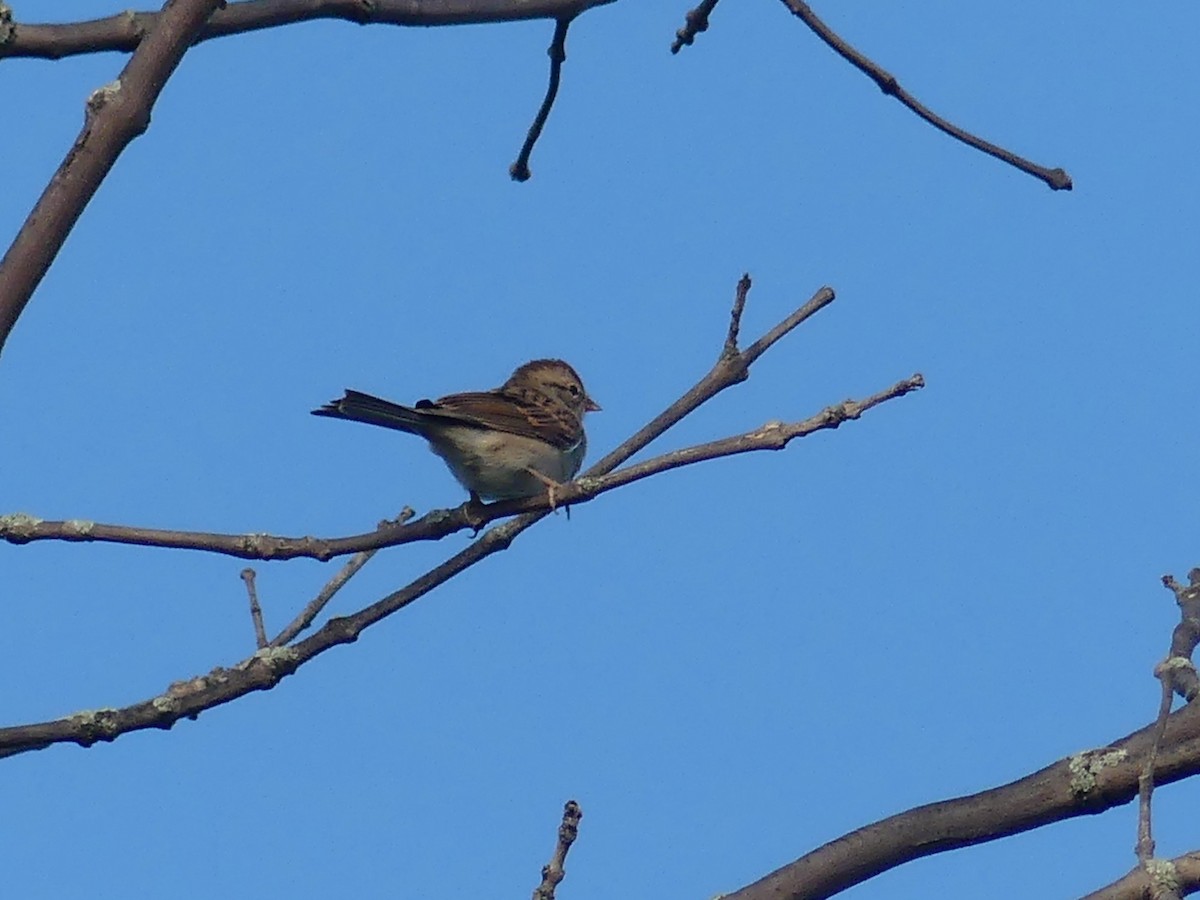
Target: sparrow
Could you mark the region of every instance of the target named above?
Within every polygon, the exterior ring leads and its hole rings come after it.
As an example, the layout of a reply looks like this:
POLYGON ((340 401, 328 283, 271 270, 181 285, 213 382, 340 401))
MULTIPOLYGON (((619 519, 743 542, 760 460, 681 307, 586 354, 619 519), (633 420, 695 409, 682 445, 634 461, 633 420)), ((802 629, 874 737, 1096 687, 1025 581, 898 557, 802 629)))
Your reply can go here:
POLYGON ((499 389, 451 394, 434 401, 423 399, 408 407, 347 388, 343 397, 312 411, 313 415, 356 421, 414 434, 427 439, 431 450, 443 459, 456 479, 469 491, 472 502, 521 498, 548 493, 552 509, 555 504, 555 490, 577 475, 586 451, 583 415, 602 408, 588 396, 579 376, 569 364, 559 359, 537 359, 519 366, 499 389))

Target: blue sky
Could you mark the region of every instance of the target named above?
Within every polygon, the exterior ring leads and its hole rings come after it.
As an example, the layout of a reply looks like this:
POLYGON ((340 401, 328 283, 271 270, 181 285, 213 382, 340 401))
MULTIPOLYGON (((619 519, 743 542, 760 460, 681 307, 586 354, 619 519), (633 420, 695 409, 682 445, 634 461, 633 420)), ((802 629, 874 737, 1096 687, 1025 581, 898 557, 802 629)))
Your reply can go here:
MULTIPOLYGON (((813 413, 922 371, 928 388, 780 453, 747 455, 665 474, 546 521, 501 553, 278 686, 174 727, 87 750, 66 746, 5 760, 0 771, 7 886, 14 897, 228 896, 493 897, 529 895, 550 852, 563 801, 578 798, 585 815, 560 898, 699 897, 732 890, 848 830, 916 805, 991 787, 1144 726, 1158 704, 1153 670, 1178 616, 1158 577, 1195 566, 1199 374, 1188 346, 1197 332, 1197 9, 1157 3, 1082 15, 1072 4, 831 4, 817 12, 930 106, 962 126, 1075 178, 1063 194, 932 131, 830 52, 778 3, 721 5, 694 47, 666 52, 687 5, 615 3, 573 25, 560 96, 523 186, 506 175, 544 90, 550 22, 422 30, 317 23, 209 42, 190 51, 156 107, 150 131, 128 149, 79 222, 0 358, 0 511, 196 530, 334 535, 363 531, 407 504, 419 511, 459 504, 462 490, 417 440, 307 415, 347 386, 403 400, 495 385, 526 358, 569 358, 605 410, 588 421, 593 460, 621 441, 706 372, 720 348, 737 277, 755 277, 743 333, 752 339, 828 283, 839 299, 761 359, 749 380, 703 408, 651 448, 666 450, 813 413)), ((139 701, 254 650, 238 560, 177 551, 45 544, 0 547, 0 675, 5 725, 139 701)), ((902 867, 846 894, 862 898, 1064 896, 1095 890, 1134 864, 1135 809, 1128 807, 902 867)), ((118 74, 125 58, 107 53, 58 61, 0 61, 7 120, 0 232, 13 235, 78 131, 85 96, 118 74)), ((335 614, 363 607, 468 543, 459 535, 378 555, 334 602, 335 614)), ((304 560, 256 566, 267 623, 279 629, 334 570, 304 560)), ((1194 849, 1197 786, 1181 783, 1155 796, 1160 854, 1194 849)), ((17 19, 77 20, 119 10, 101 0, 17 4, 17 19)))

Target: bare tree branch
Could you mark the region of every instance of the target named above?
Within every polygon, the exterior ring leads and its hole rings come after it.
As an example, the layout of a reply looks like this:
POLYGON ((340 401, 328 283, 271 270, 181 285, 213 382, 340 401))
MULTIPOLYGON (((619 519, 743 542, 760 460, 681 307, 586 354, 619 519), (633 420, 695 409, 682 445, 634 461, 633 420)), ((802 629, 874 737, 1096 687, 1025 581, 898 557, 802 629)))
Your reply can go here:
MULTIPOLYGON (((508 546, 521 533, 548 514, 545 498, 525 502, 534 509, 486 531, 478 540, 402 588, 351 615, 332 619, 308 638, 290 646, 268 646, 230 668, 217 668, 208 674, 172 684, 163 695, 120 709, 93 710, 42 723, 0 728, 0 758, 65 742, 87 746, 138 730, 152 728, 168 729, 181 718, 195 718, 202 712, 256 691, 269 689, 304 664, 336 646, 354 642, 362 631, 400 610, 473 565, 508 546)), ((924 383, 917 375, 867 399, 836 404, 810 419, 789 426, 773 422, 753 432, 670 454, 612 473, 612 480, 601 479, 684 417, 728 387, 746 380, 749 365, 786 333, 833 300, 833 292, 826 287, 744 351, 729 357, 723 353, 708 374, 650 423, 593 466, 579 479, 561 490, 560 503, 595 496, 598 492, 694 461, 756 449, 779 449, 795 437, 836 427, 873 406, 916 389, 924 383)), ((485 512, 508 504, 489 504, 485 512)))
POLYGON ((1152 835, 1151 804, 1154 785, 1155 768, 1159 748, 1171 708, 1173 696, 1169 678, 1163 673, 1161 665, 1155 668, 1161 683, 1161 696, 1160 705, 1153 732, 1153 739, 1142 771, 1139 776, 1139 800, 1138 833, 1135 849, 1139 862, 1145 867, 1149 866, 1154 857, 1155 847, 1152 835))
POLYGON ((245 584, 248 593, 251 615, 256 637, 256 645, 259 650, 265 648, 268 644, 262 613, 257 594, 255 579, 257 574, 250 568, 246 568, 239 574, 245 584))
MULTIPOLYGON (((1078 816, 1092 815, 1129 802, 1138 795, 1138 780, 1153 742, 1155 725, 1150 725, 1101 749, 1076 754, 1012 783, 975 794, 917 807, 846 834, 740 890, 726 895, 723 900, 815 900, 829 897, 911 860, 992 840, 1078 816)), ((1157 779, 1165 785, 1200 773, 1200 705, 1193 704, 1169 716, 1156 767, 1157 779)))
POLYGON ((1173 593, 1180 608, 1181 620, 1173 631, 1165 674, 1170 680, 1173 691, 1190 703, 1200 694, 1200 682, 1192 659, 1196 647, 1200 640, 1200 568, 1193 568, 1189 573, 1189 586, 1180 585, 1170 574, 1163 576, 1162 583, 1173 593))
MULTIPOLYGON (((464 529, 478 530, 482 525, 516 514, 552 511, 547 496, 472 506, 465 504, 453 510, 435 510, 409 525, 399 522, 385 522, 373 533, 332 539, 278 537, 267 535, 230 535, 157 530, 68 520, 57 522, 40 520, 23 514, 0 516, 0 537, 15 545, 40 540, 92 541, 208 551, 244 558, 277 560, 299 558, 328 559, 349 553, 362 553, 424 540, 435 540, 464 529)), ((830 406, 812 418, 792 423, 772 421, 752 431, 670 452, 604 476, 584 476, 555 490, 556 507, 586 503, 611 490, 675 468, 748 452, 783 449, 791 440, 856 419, 867 410, 925 386, 922 375, 916 374, 862 400, 849 400, 830 406)))
POLYGON ((971 147, 975 148, 1041 180, 1054 190, 1072 190, 1073 184, 1068 172, 1060 168, 1049 169, 1025 159, 1003 148, 979 138, 951 123, 930 110, 900 86, 896 78, 843 40, 818 17, 804 0, 783 0, 784 5, 837 53, 873 80, 885 94, 894 97, 920 117, 939 130, 971 147))
POLYGON ((554 900, 557 887, 565 877, 565 861, 568 851, 578 835, 578 826, 583 814, 577 801, 569 800, 564 807, 562 821, 558 830, 556 847, 551 859, 542 870, 542 883, 533 891, 532 900, 554 900))
MULTIPOLYGON (((370 550, 357 553, 331 578, 313 600, 270 642, 270 646, 280 647, 289 643, 303 631, 307 629, 337 592, 373 557, 377 550, 370 550)), ((381 521, 380 527, 403 524, 415 514, 411 508, 405 507, 395 521, 381 521)))
POLYGON ((565 41, 572 18, 562 18, 557 21, 551 43, 547 51, 550 59, 550 67, 547 91, 516 160, 510 167, 510 175, 514 181, 521 182, 527 181, 531 176, 528 162, 534 146, 543 129, 558 92, 561 76, 561 68, 566 59, 565 41))
POLYGON ((1178 884, 1170 861, 1156 859, 1152 825, 1152 799, 1155 786, 1157 756, 1175 692, 1191 701, 1196 695, 1196 667, 1191 657, 1200 638, 1200 569, 1192 569, 1189 575, 1189 587, 1182 586, 1170 575, 1163 576, 1162 583, 1173 592, 1181 613, 1181 621, 1173 631, 1171 645, 1167 658, 1155 667, 1154 674, 1160 680, 1161 696, 1152 744, 1139 779, 1139 812, 1135 850, 1140 866, 1145 873, 1154 900, 1174 900, 1180 896, 1178 884))
POLYGON ((718 0, 701 0, 698 6, 688 12, 685 17, 685 26, 677 31, 675 39, 670 48, 671 54, 677 54, 683 46, 690 46, 694 41, 697 34, 706 31, 709 25, 709 17, 717 4, 718 0))
MULTIPOLYGON (((452 510, 435 510, 412 522, 382 522, 375 531, 341 538, 284 537, 261 534, 221 534, 154 529, 99 523, 81 519, 51 521, 20 513, 0 516, 0 538, 16 545, 39 540, 116 543, 213 552, 245 559, 275 560, 310 558, 326 561, 337 556, 441 538, 464 529, 475 531, 495 520, 519 514, 550 511, 546 496, 473 506, 467 502, 452 510)), ((778 449, 773 442, 798 436, 773 430, 747 442, 744 435, 658 457, 641 464, 635 477, 624 471, 603 477, 714 393, 746 379, 749 365, 784 335, 834 300, 834 292, 826 287, 743 352, 729 352, 731 338, 735 345, 745 300, 741 282, 724 351, 715 368, 666 411, 573 482, 556 491, 556 505, 580 504, 622 485, 676 466, 758 449, 778 449)), ((919 375, 907 381, 919 388, 919 375)))
MULTIPOLYGON (((216 13, 195 38, 196 42, 301 22, 323 19, 340 20, 360 25, 385 24, 404 26, 429 26, 492 23, 510 21, 572 18, 589 9, 611 3, 615 0, 409 0, 247 0, 231 3, 216 13)), ((8 43, 0 41, 0 57, 29 57, 59 59, 67 56, 108 51, 132 52, 154 25, 158 13, 128 11, 101 19, 65 24, 14 24, 8 43)))
MULTIPOLYGON (((141 42, 117 80, 93 92, 86 103, 84 127, 0 263, 0 352, 20 315, 88 202, 125 147, 148 128, 152 108, 165 84, 206 21, 223 0, 168 0, 145 40, 141 42)), ((15 25, 17 40, 24 28, 15 25)))
MULTIPOLYGON (((1161 581, 1175 594, 1182 616, 1173 633, 1170 655, 1154 672, 1162 683, 1162 698, 1156 720, 1145 728, 1105 748, 1076 755, 1011 784, 971 796, 915 808, 843 836, 728 897, 732 900, 805 900, 828 897, 912 859, 994 839, 1078 815, 1092 814, 1139 798, 1137 869, 1116 884, 1088 897, 1143 897, 1133 887, 1153 885, 1155 900, 1171 900, 1175 861, 1155 859, 1150 823, 1151 796, 1156 782, 1167 783, 1200 773, 1200 704, 1193 704, 1170 716, 1172 688, 1192 699, 1195 670, 1190 657, 1200 639, 1200 569, 1192 569, 1187 588, 1167 574, 1161 581), (1176 672, 1185 676, 1183 684, 1173 681, 1176 672)), ((1200 860, 1187 857, 1188 865, 1194 867, 1200 860)))
POLYGON ((741 322, 749 290, 752 284, 749 274, 745 272, 737 284, 734 303, 731 312, 730 323, 725 343, 722 352, 722 357, 734 357, 738 352, 738 344, 741 322))

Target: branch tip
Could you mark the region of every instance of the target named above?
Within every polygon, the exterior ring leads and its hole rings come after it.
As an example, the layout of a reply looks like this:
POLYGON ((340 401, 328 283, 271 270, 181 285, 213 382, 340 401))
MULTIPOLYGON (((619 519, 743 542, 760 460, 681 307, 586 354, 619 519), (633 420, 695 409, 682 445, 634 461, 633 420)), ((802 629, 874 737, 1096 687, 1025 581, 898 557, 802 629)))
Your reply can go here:
POLYGON ((557 19, 551 43, 547 51, 550 61, 550 68, 547 92, 530 128, 516 160, 508 169, 511 179, 522 184, 532 176, 528 164, 533 148, 541 134, 557 95, 561 78, 562 65, 566 58, 565 41, 573 16, 557 19))
POLYGON ((738 340, 741 321, 747 298, 752 283, 749 273, 744 273, 736 285, 735 298, 731 312, 731 319, 725 343, 722 352, 722 357, 727 359, 737 355, 738 351, 738 340))
POLYGON ((986 141, 955 125, 926 107, 901 86, 896 78, 844 40, 818 17, 804 0, 782 0, 785 6, 837 54, 874 81, 884 94, 895 97, 898 101, 939 131, 969 146, 993 157, 1044 182, 1053 190, 1071 190, 1073 186, 1070 175, 1060 168, 1046 168, 999 146, 986 141))
POLYGON ((583 814, 579 804, 573 800, 569 800, 564 806, 562 820, 558 830, 556 847, 550 860, 542 869, 542 883, 533 891, 532 900, 554 900, 556 888, 565 877, 565 861, 568 851, 578 835, 578 827, 583 814))
POLYGON ((707 30, 709 26, 709 17, 717 4, 718 0, 703 0, 699 5, 685 14, 685 26, 677 31, 675 39, 670 48, 671 54, 677 54, 682 47, 692 45, 697 35, 707 30))

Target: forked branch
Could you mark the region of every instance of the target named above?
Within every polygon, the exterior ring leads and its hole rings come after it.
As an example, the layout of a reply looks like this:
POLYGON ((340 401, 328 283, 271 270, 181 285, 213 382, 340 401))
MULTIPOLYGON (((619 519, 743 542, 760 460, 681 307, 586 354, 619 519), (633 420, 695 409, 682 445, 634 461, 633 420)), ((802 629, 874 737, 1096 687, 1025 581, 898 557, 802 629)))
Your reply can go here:
MULTIPOLYGON (((245 559, 280 560, 306 557, 321 560, 420 541, 438 540, 457 531, 475 530, 495 520, 520 514, 550 511, 547 497, 489 503, 481 509, 465 504, 453 510, 435 510, 414 521, 383 522, 372 532, 338 538, 286 537, 261 534, 223 534, 142 528, 77 519, 50 521, 19 513, 0 516, 0 539, 17 544, 41 540, 116 543, 213 552, 245 559)), ((739 351, 736 344, 750 279, 745 275, 739 283, 726 342, 717 365, 683 397, 573 483, 556 492, 557 505, 581 504, 617 487, 680 465, 680 454, 698 454, 688 457, 691 463, 755 449, 779 449, 771 444, 785 435, 778 430, 751 438, 755 432, 733 438, 704 457, 697 448, 669 453, 641 464, 635 472, 607 474, 715 393, 746 378, 749 365, 784 335, 834 300, 833 290, 824 288, 745 351, 739 351)), ((819 418, 830 423, 821 427, 836 427, 832 419, 855 418, 849 406, 842 418, 826 410, 819 418)), ((919 375, 902 382, 910 390, 919 386, 919 375)), ((888 390, 886 400, 896 395, 898 385, 888 390)), ((883 400, 869 398, 861 402, 876 405, 883 400)))
MULTIPOLYGON (((487 530, 479 539, 402 588, 348 616, 331 619, 307 639, 283 646, 282 636, 231 668, 217 668, 208 674, 172 684, 165 693, 129 707, 80 713, 53 721, 0 729, 0 757, 69 741, 84 746, 148 728, 168 729, 181 718, 195 718, 199 713, 255 691, 270 689, 281 679, 333 647, 355 641, 362 631, 405 607, 464 570, 508 546, 521 533, 549 513, 545 497, 485 506, 488 517, 508 516, 525 509, 519 516, 487 530)), ((918 374, 870 397, 834 404, 811 418, 790 424, 773 422, 751 432, 666 454, 624 469, 617 468, 684 417, 728 387, 747 379, 749 366, 784 335, 834 300, 827 287, 744 350, 736 350, 736 337, 749 280, 741 281, 732 319, 733 350, 728 343, 711 370, 667 409, 559 493, 558 503, 581 503, 606 491, 679 466, 758 449, 780 449, 793 439, 821 430, 835 428, 879 404, 923 386, 918 374)), ((302 613, 303 624, 282 634, 297 633, 319 612, 319 606, 312 614, 302 613)))

